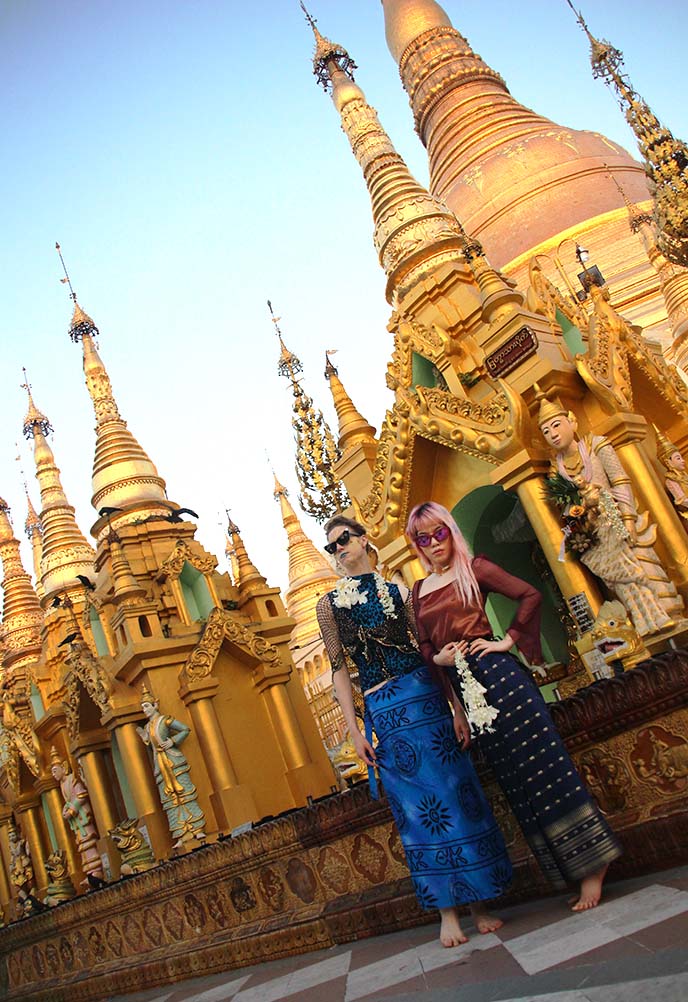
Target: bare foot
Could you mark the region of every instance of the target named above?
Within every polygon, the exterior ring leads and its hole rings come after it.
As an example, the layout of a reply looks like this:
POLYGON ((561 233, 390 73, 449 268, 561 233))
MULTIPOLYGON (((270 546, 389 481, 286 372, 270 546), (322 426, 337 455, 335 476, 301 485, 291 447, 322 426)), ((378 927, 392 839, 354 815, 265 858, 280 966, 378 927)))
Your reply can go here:
POLYGON ((588 910, 597 906, 601 898, 603 882, 608 868, 609 867, 605 866, 598 871, 584 878, 581 883, 580 893, 576 903, 572 905, 572 911, 577 912, 588 910))
POLYGON ((466 943, 468 939, 461 929, 458 914, 456 908, 447 908, 445 909, 440 909, 441 920, 440 941, 445 948, 451 948, 466 943))
POLYGON ((499 918, 491 914, 482 902, 470 905, 472 921, 480 934, 485 934, 492 933, 503 926, 503 921, 499 918))

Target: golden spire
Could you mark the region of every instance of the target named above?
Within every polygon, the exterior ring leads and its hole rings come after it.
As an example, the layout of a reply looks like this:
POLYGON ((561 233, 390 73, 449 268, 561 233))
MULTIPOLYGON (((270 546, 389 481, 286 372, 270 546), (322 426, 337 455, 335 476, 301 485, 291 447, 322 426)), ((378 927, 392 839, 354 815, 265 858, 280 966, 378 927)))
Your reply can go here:
POLYGON ((670 357, 684 368, 688 360, 683 342, 688 339, 688 269, 671 262, 660 250, 658 236, 652 215, 642 211, 638 205, 631 203, 619 182, 614 178, 614 182, 623 199, 629 214, 629 222, 631 230, 640 236, 649 260, 659 278, 660 288, 666 307, 669 324, 674 342, 669 353, 670 357))
POLYGON ((326 356, 325 376, 328 380, 339 422, 339 449, 343 453, 351 446, 366 442, 378 445, 375 436, 376 431, 357 410, 339 378, 338 371, 332 362, 330 356, 331 352, 327 351, 326 356))
POLYGON ((165 483, 151 460, 127 427, 118 410, 108 374, 96 348, 95 341, 100 332, 92 320, 81 308, 71 284, 61 252, 60 245, 55 245, 61 261, 74 306, 69 332, 72 342, 82 342, 83 363, 86 385, 93 404, 96 420, 96 444, 92 477, 93 494, 92 503, 97 512, 103 506, 125 508, 133 506, 145 507, 145 501, 155 505, 166 500, 165 483))
POLYGON ((129 600, 147 595, 145 589, 137 580, 133 574, 120 539, 116 532, 111 528, 107 538, 109 544, 112 580, 114 596, 113 601, 115 605, 119 605, 129 600))
POLYGON ((605 40, 599 40, 592 35, 580 11, 576 10, 571 0, 567 1, 591 45, 591 63, 594 77, 604 79, 605 83, 616 91, 618 101, 628 123, 635 135, 644 160, 646 173, 654 199, 655 219, 659 234, 659 247, 670 261, 681 266, 688 266, 688 146, 682 141, 675 138, 668 128, 662 125, 645 101, 634 90, 629 78, 623 71, 623 53, 605 40))
POLYGON ((25 571, 21 559, 19 542, 15 537, 9 518, 9 507, 0 497, 0 559, 4 575, 2 585, 4 594, 3 617, 0 635, 5 651, 5 663, 8 667, 28 653, 37 654, 41 647, 40 633, 43 622, 43 614, 29 574, 25 571))
POLYGON ((237 526, 227 512, 228 524, 227 531, 232 541, 236 556, 236 578, 234 582, 239 591, 240 600, 250 596, 253 592, 265 590, 267 580, 262 576, 249 557, 237 526))
POLYGON ((32 560, 36 592, 39 598, 42 598, 43 592, 41 582, 42 531, 41 523, 33 505, 28 489, 26 481, 24 479, 24 487, 27 505, 27 516, 25 522, 25 532, 27 537, 30 541, 32 549, 32 560))
POLYGON ((324 557, 305 533, 288 499, 288 493, 275 474, 274 479, 274 496, 280 505, 283 524, 287 535, 289 566, 289 587, 285 596, 287 612, 297 621, 291 640, 292 647, 302 647, 305 640, 319 633, 315 612, 315 607, 319 598, 334 587, 338 576, 324 557))
POLYGON ((322 38, 314 27, 316 34, 314 73, 326 90, 330 90, 353 152, 361 167, 370 195, 375 226, 374 241, 380 262, 388 278, 386 294, 388 300, 394 307, 413 286, 435 270, 439 263, 461 259, 461 230, 454 214, 415 180, 382 127, 375 111, 353 79, 353 62, 343 48, 329 43, 323 47, 322 38))
POLYGON ((321 411, 315 409, 312 399, 306 395, 297 377, 304 371, 300 360, 285 347, 279 325, 279 317, 275 317, 270 300, 268 305, 281 348, 277 371, 291 382, 293 394, 293 425, 296 444, 296 472, 301 490, 299 501, 303 510, 321 522, 348 507, 350 501, 344 485, 335 475, 334 467, 341 455, 330 429, 321 411))
POLYGON ((576 132, 560 126, 525 107, 512 97, 502 77, 488 66, 454 27, 442 7, 433 0, 383 0, 387 40, 411 103, 418 134, 429 152, 430 190, 459 215, 467 231, 481 238, 493 263, 500 269, 537 245, 581 222, 609 211, 613 192, 605 174, 605 161, 615 173, 621 173, 633 198, 641 199, 646 186, 642 170, 627 152, 594 132, 576 132))
MULTIPOLYGON (((235 547, 229 531, 226 531, 226 538, 225 553, 230 571, 231 580, 235 587, 238 587, 239 581, 239 571, 238 560, 235 547)), ((228 510, 227 517, 229 522, 231 522, 228 510)))
POLYGON ((34 440, 34 457, 41 498, 41 510, 40 521, 43 531, 41 561, 41 585, 46 599, 56 592, 70 586, 79 584, 77 577, 79 573, 92 579, 94 574, 93 563, 95 554, 78 527, 74 515, 74 508, 68 504, 60 479, 60 472, 56 465, 53 453, 45 437, 52 431, 49 419, 36 408, 24 369, 25 381, 23 385, 28 395, 29 405, 23 428, 25 438, 34 440))

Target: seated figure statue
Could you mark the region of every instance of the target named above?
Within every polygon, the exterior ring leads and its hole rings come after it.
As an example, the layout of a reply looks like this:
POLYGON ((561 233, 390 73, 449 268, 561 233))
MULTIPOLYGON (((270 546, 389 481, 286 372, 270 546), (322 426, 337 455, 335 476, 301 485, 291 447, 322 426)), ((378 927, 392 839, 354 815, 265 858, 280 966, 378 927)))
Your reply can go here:
POLYGON ((580 554, 580 559, 626 608, 638 633, 645 636, 673 627, 675 618, 683 616, 682 601, 655 553, 656 526, 650 523, 648 514, 639 515, 629 479, 612 444, 603 436, 589 435, 578 439, 576 418, 560 402, 544 399, 541 404, 538 422, 543 436, 554 452, 553 471, 577 486, 588 513, 593 513, 596 540, 580 554))

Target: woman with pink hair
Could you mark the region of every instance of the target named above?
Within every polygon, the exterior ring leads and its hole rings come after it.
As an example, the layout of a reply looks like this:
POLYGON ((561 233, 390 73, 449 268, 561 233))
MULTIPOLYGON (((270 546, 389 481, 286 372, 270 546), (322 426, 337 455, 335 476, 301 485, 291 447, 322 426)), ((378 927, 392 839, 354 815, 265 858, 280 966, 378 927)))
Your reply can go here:
POLYGON ((541 664, 540 629, 540 593, 531 585, 507 573, 482 555, 472 558, 465 540, 447 508, 432 501, 414 507, 407 526, 408 538, 429 576, 414 584, 413 601, 421 651, 428 665, 444 669, 452 686, 455 712, 465 714, 543 872, 556 887, 564 887, 570 882, 580 882, 580 892, 572 910, 581 911, 598 905, 608 864, 620 855, 619 845, 591 799, 553 723, 538 687, 509 651, 516 645, 531 663, 541 664), (495 638, 484 608, 488 593, 499 593, 518 602, 518 609, 502 640, 495 638))

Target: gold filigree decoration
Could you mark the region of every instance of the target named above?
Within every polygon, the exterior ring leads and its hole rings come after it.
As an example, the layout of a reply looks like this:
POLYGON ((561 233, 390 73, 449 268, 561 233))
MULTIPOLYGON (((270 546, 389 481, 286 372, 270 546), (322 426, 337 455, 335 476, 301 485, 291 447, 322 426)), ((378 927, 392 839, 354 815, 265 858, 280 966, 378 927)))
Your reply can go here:
POLYGON ((178 540, 171 554, 162 562, 158 576, 158 581, 163 581, 167 578, 177 579, 181 573, 185 563, 189 563, 193 568, 203 574, 211 574, 217 566, 217 558, 212 555, 203 556, 194 552, 185 540, 178 540))
POLYGON ((112 689, 112 681, 98 659, 93 654, 86 644, 77 640, 70 645, 70 651, 64 662, 68 669, 82 684, 93 701, 102 712, 108 707, 110 694, 112 689))
POLYGON ((561 335, 561 329, 555 316, 558 309, 579 331, 584 340, 587 336, 590 319, 585 309, 571 298, 563 295, 557 287, 544 273, 536 256, 529 261, 529 277, 530 283, 527 293, 527 306, 533 312, 546 317, 554 334, 561 335))
POLYGON ((62 700, 62 705, 64 710, 67 729, 70 741, 75 741, 79 734, 79 706, 80 698, 78 681, 77 676, 73 673, 69 671, 64 680, 64 694, 62 700))
POLYGON ((282 663, 278 649, 262 637, 256 634, 225 610, 217 607, 210 612, 200 641, 180 671, 180 680, 184 682, 197 682, 212 674, 213 667, 224 639, 234 644, 257 661, 275 667, 282 663))

